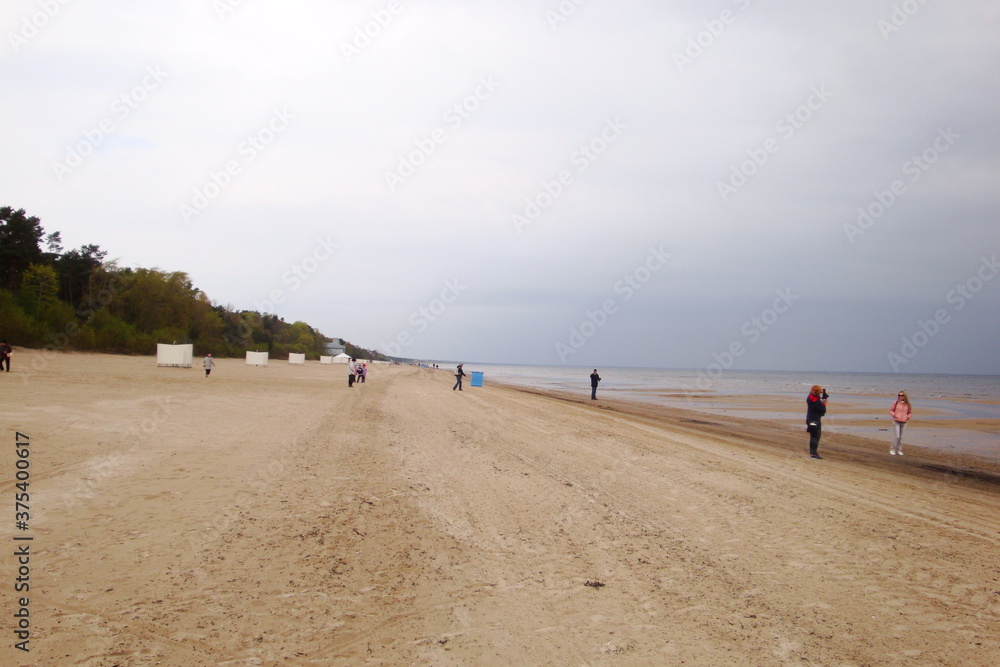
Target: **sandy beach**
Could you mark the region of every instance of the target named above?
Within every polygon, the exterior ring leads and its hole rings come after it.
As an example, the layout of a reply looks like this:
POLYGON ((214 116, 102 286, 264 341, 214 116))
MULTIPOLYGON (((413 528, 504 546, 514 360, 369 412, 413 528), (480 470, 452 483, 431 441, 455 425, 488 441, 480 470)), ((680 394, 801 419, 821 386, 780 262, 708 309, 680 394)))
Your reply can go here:
POLYGON ((807 457, 807 434, 799 426, 622 401, 493 385, 451 392, 451 373, 406 366, 374 366, 365 384, 348 389, 345 367, 272 361, 264 369, 223 358, 207 379, 196 358, 193 369, 157 368, 154 358, 16 351, 11 372, 0 377, 4 445, 0 483, 7 509, 1 570, 4 636, 0 664, 102 667, 148 665, 993 665, 1000 661, 1000 462, 909 447, 906 457, 888 457, 886 441, 824 433, 820 462, 807 457), (15 529, 17 451, 30 448, 29 517, 23 530, 15 529), (21 566, 15 550, 29 545, 30 591, 14 592, 21 566), (30 610, 28 653, 15 647, 21 608, 30 610), (18 432, 30 438, 29 447, 17 447, 18 432))

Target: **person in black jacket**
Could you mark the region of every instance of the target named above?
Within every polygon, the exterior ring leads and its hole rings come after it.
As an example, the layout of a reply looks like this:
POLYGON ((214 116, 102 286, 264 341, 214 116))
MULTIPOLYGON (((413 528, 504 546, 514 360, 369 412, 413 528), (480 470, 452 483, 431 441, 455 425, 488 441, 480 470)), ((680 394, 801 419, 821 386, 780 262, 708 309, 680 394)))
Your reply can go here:
POLYGON ((818 459, 822 458, 818 453, 818 447, 821 436, 821 419, 826 413, 826 406, 829 396, 825 390, 818 385, 814 385, 811 389, 807 401, 807 415, 806 417, 807 429, 810 435, 809 444, 810 454, 811 458, 818 459))
POLYGON ((13 350, 6 340, 3 340, 0 344, 0 371, 4 371, 4 366, 6 366, 6 372, 10 373, 10 361, 13 350))
POLYGON ((456 380, 453 390, 462 390, 462 378, 466 375, 464 372, 462 363, 458 363, 455 374, 456 380))
POLYGON ((596 368, 590 376, 592 391, 591 400, 597 400, 596 393, 599 383, 601 379, 596 368))

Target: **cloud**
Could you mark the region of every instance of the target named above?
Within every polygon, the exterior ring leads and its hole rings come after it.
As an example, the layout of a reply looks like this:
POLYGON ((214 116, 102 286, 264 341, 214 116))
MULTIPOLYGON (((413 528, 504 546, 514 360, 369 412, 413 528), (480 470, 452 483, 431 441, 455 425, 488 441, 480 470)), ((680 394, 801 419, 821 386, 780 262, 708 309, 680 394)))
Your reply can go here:
MULTIPOLYGON (((0 201, 40 216, 48 231, 61 230, 68 246, 97 242, 123 263, 186 271, 214 300, 253 309, 277 289, 285 293, 277 313, 371 348, 412 333, 408 356, 557 364, 556 344, 614 293, 615 283, 641 263, 650 246, 664 246, 671 259, 572 356, 581 363, 705 367, 782 288, 802 298, 738 360, 744 368, 886 370, 887 354, 948 299, 1000 245, 993 185, 997 179, 997 10, 992 2, 966 0, 959 9, 938 3, 849 2, 819 7, 790 2, 604 3, 511 3, 489 6, 396 2, 351 6, 300 0, 288 3, 192 2, 139 7, 118 2, 67 3, 25 43, 1 56, 11 106, 1 136, 8 158, 0 168, 0 201), (321 235, 336 239, 338 250, 294 289, 283 277, 308 255, 321 235), (462 280, 469 287, 419 333, 409 319, 438 298, 446 280, 462 280), (72 172, 59 179, 52 168, 109 117, 114 126, 72 172), (151 67, 167 74, 122 116, 113 106, 143 83, 151 67), (209 201, 186 221, 180 210, 200 194, 209 201), (279 132, 270 124, 281 112, 290 119, 279 132)), ((987 333, 997 331, 1000 281, 986 283, 903 371, 1000 373, 987 333)), ((35 2, 16 2, 4 26, 9 42, 37 10, 35 2)))

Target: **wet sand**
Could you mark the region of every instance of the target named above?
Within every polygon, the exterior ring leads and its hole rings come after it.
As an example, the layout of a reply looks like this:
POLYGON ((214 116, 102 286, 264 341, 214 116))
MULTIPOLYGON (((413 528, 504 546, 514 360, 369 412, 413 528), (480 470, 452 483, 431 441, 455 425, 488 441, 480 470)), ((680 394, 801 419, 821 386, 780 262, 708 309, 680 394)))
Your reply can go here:
MULTIPOLYGON (((961 404, 988 407, 993 414, 1000 414, 1000 403, 995 401, 949 398, 934 400, 931 405, 918 406, 914 417, 905 428, 903 442, 907 448, 917 446, 924 450, 947 454, 962 453, 1000 461, 1000 418, 959 416, 947 404, 961 404)), ((664 404, 670 407, 694 410, 703 414, 745 418, 755 421, 777 422, 791 428, 798 428, 804 421, 804 399, 799 397, 729 394, 703 392, 685 393, 667 389, 605 391, 602 395, 664 404)), ((893 436, 893 422, 887 411, 891 401, 882 396, 848 394, 832 398, 827 415, 823 421, 826 436, 851 435, 870 439, 887 453, 893 436)))

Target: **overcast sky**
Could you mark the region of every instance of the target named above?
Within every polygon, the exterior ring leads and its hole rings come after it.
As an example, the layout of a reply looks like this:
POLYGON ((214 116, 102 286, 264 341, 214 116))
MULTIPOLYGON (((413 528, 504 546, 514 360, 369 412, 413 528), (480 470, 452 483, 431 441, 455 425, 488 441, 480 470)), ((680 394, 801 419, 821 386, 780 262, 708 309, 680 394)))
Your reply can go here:
POLYGON ((444 1, 178 0, 174 2, 7 0, 3 14, 0 202, 40 217, 46 232, 61 231, 66 248, 96 242, 122 265, 185 271, 215 303, 268 311, 362 346, 409 357, 488 362, 614 366, 1000 374, 1000 234, 999 230, 1000 6, 995 0, 849 0, 825 4, 798 0, 453 2, 444 1))

